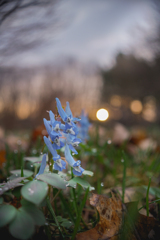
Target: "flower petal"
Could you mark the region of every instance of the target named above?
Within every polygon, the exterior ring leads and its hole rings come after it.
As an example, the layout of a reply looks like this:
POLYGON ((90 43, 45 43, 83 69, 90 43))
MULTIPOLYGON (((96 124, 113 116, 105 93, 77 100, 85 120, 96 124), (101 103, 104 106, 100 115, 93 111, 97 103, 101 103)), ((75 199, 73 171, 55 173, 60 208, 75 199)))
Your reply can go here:
POLYGON ((71 155, 69 148, 69 147, 66 143, 65 150, 65 158, 67 162, 68 162, 70 166, 73 166, 75 162, 75 161, 71 155))
POLYGON ((44 137, 44 141, 47 146, 53 157, 57 158, 59 156, 56 151, 52 146, 52 144, 49 139, 45 136, 44 137))
POLYGON ((66 107, 65 111, 68 117, 73 118, 72 111, 71 113, 69 102, 66 102, 66 107))
POLYGON ((60 100, 57 98, 56 97, 57 106, 59 114, 64 122, 65 122, 66 118, 67 118, 67 114, 66 113, 62 107, 60 100))
POLYGON ((35 177, 35 178, 39 175, 44 173, 44 170, 46 166, 46 154, 44 154, 42 160, 40 168, 38 173, 35 177))

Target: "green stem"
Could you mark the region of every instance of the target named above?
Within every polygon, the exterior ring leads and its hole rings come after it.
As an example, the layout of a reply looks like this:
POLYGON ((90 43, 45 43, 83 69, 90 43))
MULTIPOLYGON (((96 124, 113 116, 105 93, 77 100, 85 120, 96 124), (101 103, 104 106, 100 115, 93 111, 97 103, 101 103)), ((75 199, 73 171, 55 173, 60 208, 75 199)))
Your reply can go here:
MULTIPOLYGON (((75 207, 76 216, 78 216, 78 209, 76 201, 76 193, 74 188, 71 188, 71 196, 72 194, 74 209, 75 207)), ((74 178, 73 169, 71 166, 71 178, 73 179, 74 178)))
POLYGON ((24 177, 23 168, 23 159, 22 157, 21 164, 21 177, 24 177))
MULTIPOLYGON (((149 204, 149 205, 153 203, 159 202, 160 200, 160 199, 158 199, 153 201, 147 204, 149 204)), ((145 207, 147 206, 145 205, 144 205, 137 210, 139 211, 145 207)))
POLYGON ((45 142, 42 148, 41 152, 42 154, 46 145, 45 142))
POLYGON ((49 200, 49 197, 47 197, 47 201, 46 201, 48 209, 50 212, 56 224, 63 239, 64 239, 64 237, 61 229, 58 221, 56 217, 55 213, 49 200))
POLYGON ((149 179, 148 189, 147 187, 146 201, 146 205, 147 217, 149 216, 149 191, 151 180, 151 176, 149 179))
POLYGON ((35 177, 36 176, 38 168, 37 169, 37 165, 35 165, 34 172, 35 177))

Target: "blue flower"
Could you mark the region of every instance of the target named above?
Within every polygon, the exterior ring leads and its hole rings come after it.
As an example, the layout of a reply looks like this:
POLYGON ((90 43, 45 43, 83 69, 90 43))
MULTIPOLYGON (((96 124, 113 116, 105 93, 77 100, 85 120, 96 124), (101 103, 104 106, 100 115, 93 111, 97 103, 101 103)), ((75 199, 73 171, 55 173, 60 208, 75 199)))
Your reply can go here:
POLYGON ((57 137, 58 137, 58 133, 55 135, 51 134, 52 130, 52 128, 51 128, 49 123, 44 117, 43 122, 44 120, 44 124, 46 128, 47 132, 50 137, 52 141, 57 137))
MULTIPOLYGON (((50 125, 51 121, 47 121, 44 117, 43 122, 44 120, 44 124, 46 128, 47 132, 53 142, 54 140, 54 139, 60 136, 62 136, 60 133, 60 132, 52 130, 51 126, 50 125)), ((54 130, 56 127, 55 125, 55 127, 54 130)))
POLYGON ((44 154, 42 158, 41 166, 40 167, 39 171, 35 177, 34 179, 38 177, 37 176, 44 173, 44 170, 46 166, 46 154, 44 154))
POLYGON ((69 117, 71 121, 75 123, 79 121, 81 121, 81 119, 77 118, 73 118, 72 111, 71 113, 69 102, 66 102, 66 107, 65 111, 68 117, 68 119, 69 117))
POLYGON ((63 147, 64 145, 63 141, 60 140, 58 136, 55 138, 54 137, 53 144, 52 145, 54 149, 59 149, 63 147))
POLYGON ((72 113, 70 109, 69 102, 65 103, 67 104, 66 107, 65 112, 64 109, 62 107, 60 100, 57 98, 56 99, 58 111, 62 119, 67 125, 68 128, 69 126, 72 127, 75 122, 79 121, 81 120, 77 118, 73 118, 73 117, 72 113))
POLYGON ((51 134, 57 136, 58 133, 58 136, 62 136, 60 132, 61 124, 61 122, 60 121, 56 121, 55 118, 55 116, 52 111, 49 111, 50 121, 51 127, 52 125, 52 130, 51 134))
POLYGON ((75 148, 76 147, 78 147, 78 144, 82 142, 81 139, 75 137, 69 134, 67 134, 66 138, 66 142, 68 145, 70 149, 70 151, 71 149, 73 153, 74 152, 75 154, 79 154, 78 153, 75 148))
POLYGON ((73 171, 74 175, 81 176, 84 170, 81 166, 80 168, 81 161, 79 160, 76 162, 71 155, 69 148, 69 147, 66 143, 65 152, 65 158, 66 160, 73 169, 73 171))
POLYGON ((54 169, 59 170, 57 171, 62 171, 64 168, 65 170, 66 164, 67 163, 60 158, 60 155, 57 154, 57 152, 53 147, 53 146, 50 141, 45 135, 44 137, 44 141, 47 146, 53 157, 54 163, 54 169))
POLYGON ((70 128, 69 129, 67 124, 65 124, 64 133, 74 135, 72 136, 77 136, 78 132, 78 128, 75 126, 74 126, 70 128))
POLYGON ((53 131, 52 130, 47 120, 44 118, 44 124, 48 133, 48 134, 53 142, 53 148, 55 149, 59 149, 63 147, 64 145, 64 143, 59 139, 59 135, 58 131, 57 133, 53 131))

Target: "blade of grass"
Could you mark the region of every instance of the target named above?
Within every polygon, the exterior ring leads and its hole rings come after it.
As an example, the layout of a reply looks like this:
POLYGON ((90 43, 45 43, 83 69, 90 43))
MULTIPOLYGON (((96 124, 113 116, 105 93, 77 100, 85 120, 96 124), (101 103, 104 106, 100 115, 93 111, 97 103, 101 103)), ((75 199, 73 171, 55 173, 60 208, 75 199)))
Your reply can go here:
POLYGON ((5 144, 6 158, 6 162, 5 169, 6 167, 7 177, 9 175, 10 165, 10 152, 8 144, 5 144))
POLYGON ((148 189, 147 187, 146 201, 146 206, 147 216, 149 216, 149 191, 151 180, 151 176, 149 179, 148 189))
MULTIPOLYGON (((159 202, 160 200, 160 199, 158 199, 153 201, 147 204, 149 204, 149 205, 153 203, 159 202)), ((145 205, 144 205, 137 210, 139 211, 145 207, 147 206, 145 205)))
POLYGON ((71 240, 74 240, 78 230, 80 224, 82 211, 86 202, 89 191, 89 187, 86 191, 85 195, 79 208, 78 215, 74 229, 74 230, 71 240))
POLYGON ((70 211, 69 205, 66 201, 61 191, 59 194, 60 200, 61 198, 61 203, 62 203, 65 209, 68 213, 69 216, 73 223, 75 223, 75 220, 72 214, 72 211, 70 211))
POLYGON ((124 152, 125 151, 122 151, 122 155, 123 159, 122 160, 124 161, 122 161, 124 165, 123 172, 122 188, 122 202, 124 203, 125 192, 125 188, 126 176, 126 166, 127 168, 126 161, 126 156, 124 152))
POLYGON ((21 177, 25 177, 24 176, 23 170, 24 166, 23 158, 21 158, 21 177))
POLYGON ((59 223, 57 219, 54 211, 50 202, 49 197, 47 197, 46 201, 48 209, 50 212, 56 224, 63 239, 64 239, 64 237, 61 229, 59 223))
MULTIPOLYGON (((78 209, 77 204, 76 193, 74 188, 71 188, 71 196, 73 199, 73 203, 75 210, 77 218, 78 216, 78 209)), ((73 179, 74 178, 73 169, 71 166, 71 178, 73 179)))

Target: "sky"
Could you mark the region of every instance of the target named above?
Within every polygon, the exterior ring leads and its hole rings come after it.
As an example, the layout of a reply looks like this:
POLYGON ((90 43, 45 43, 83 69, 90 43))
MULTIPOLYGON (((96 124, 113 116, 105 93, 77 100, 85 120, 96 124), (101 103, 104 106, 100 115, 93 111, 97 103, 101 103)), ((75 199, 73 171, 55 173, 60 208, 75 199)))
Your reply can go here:
POLYGON ((54 64, 58 61, 70 57, 84 63, 95 63, 101 66, 111 67, 114 64, 116 55, 120 52, 127 54, 134 54, 139 57, 145 58, 151 60, 154 55, 153 49, 148 46, 147 40, 152 38, 156 35, 157 25, 157 13, 152 1, 146 0, 98 0, 66 0, 42 9, 38 8, 24 9, 8 18, 0 27, 0 66, 7 66, 30 67, 50 64, 54 64))

